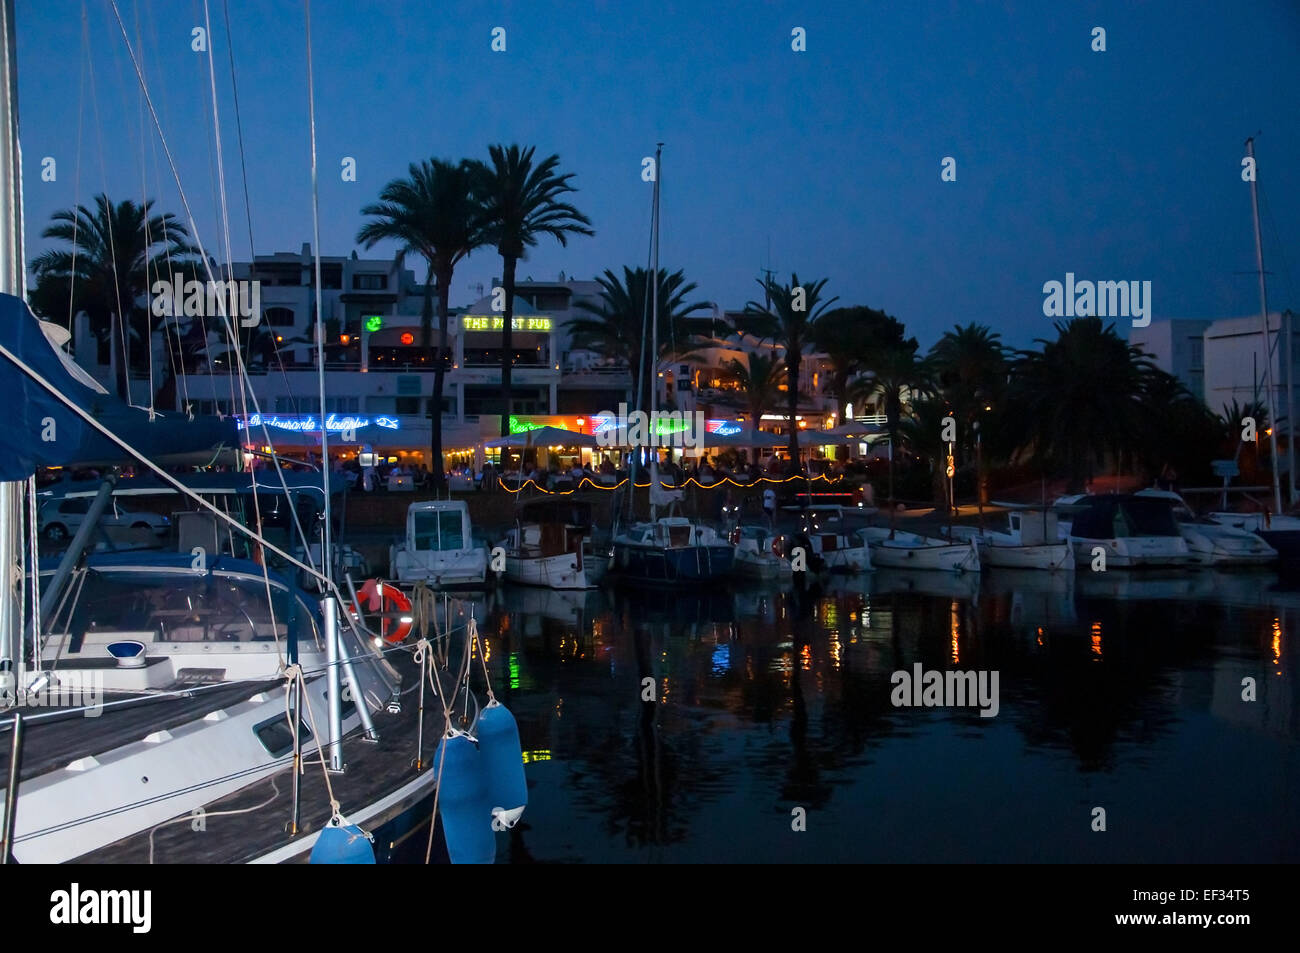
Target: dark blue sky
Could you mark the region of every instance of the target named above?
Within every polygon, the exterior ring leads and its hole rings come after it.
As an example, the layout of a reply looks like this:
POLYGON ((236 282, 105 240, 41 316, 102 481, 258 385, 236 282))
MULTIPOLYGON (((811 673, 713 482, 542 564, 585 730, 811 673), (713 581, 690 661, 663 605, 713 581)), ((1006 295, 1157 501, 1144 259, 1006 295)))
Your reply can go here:
MULTIPOLYGON (((1072 270, 1079 278, 1152 280, 1155 317, 1218 317, 1258 311, 1249 192, 1239 177, 1244 138, 1257 132, 1271 306, 1299 307, 1300 10, 1294 0, 1235 3, 696 3, 447 3, 323 0, 313 4, 322 247, 328 254, 351 254, 363 205, 414 159, 485 157, 488 142, 518 142, 559 154, 598 233, 564 247, 545 243, 520 265, 520 278, 583 277, 645 261, 651 188, 640 180, 640 160, 664 140, 662 261, 700 284, 698 296, 736 309, 760 292, 753 279, 768 260, 783 276, 826 277, 843 304, 879 306, 903 319, 926 346, 955 322, 984 321, 1017 346, 1050 331, 1041 285, 1072 270), (957 158, 957 182, 940 181, 941 158, 957 158), (507 53, 489 50, 494 26, 507 29, 507 53), (343 156, 357 159, 358 181, 340 181, 343 156), (807 53, 791 52, 791 28, 807 30, 807 53), (1092 27, 1107 29, 1107 52, 1090 50, 1092 27)), ((29 260, 45 245, 38 236, 52 212, 105 190, 117 199, 147 194, 178 215, 182 207, 141 101, 122 38, 105 0, 87 0, 89 43, 82 36, 82 3, 71 0, 16 0, 29 260), (57 182, 40 181, 44 156, 57 159, 57 182)), ((257 252, 296 250, 312 237, 304 18, 300 1, 229 0, 257 252)), ((118 0, 134 44, 141 39, 150 87, 208 250, 223 258, 206 56, 191 51, 190 30, 204 21, 201 1, 118 0)), ((211 0, 212 34, 235 258, 249 254, 221 1, 211 0)), ((484 249, 460 267, 453 286, 452 305, 467 304, 501 270, 498 256, 484 249)))

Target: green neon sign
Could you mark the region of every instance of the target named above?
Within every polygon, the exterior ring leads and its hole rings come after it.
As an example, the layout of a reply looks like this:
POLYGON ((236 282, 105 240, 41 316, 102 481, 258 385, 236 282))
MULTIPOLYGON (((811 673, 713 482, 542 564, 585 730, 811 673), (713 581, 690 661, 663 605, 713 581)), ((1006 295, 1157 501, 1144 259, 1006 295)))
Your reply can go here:
POLYGON ((374 332, 379 331, 382 327, 383 321, 382 316, 376 315, 365 318, 365 330, 369 332, 374 332))
POLYGON ((520 433, 541 429, 542 425, 530 422, 520 421, 517 416, 511 415, 509 419, 509 429, 511 434, 520 433))

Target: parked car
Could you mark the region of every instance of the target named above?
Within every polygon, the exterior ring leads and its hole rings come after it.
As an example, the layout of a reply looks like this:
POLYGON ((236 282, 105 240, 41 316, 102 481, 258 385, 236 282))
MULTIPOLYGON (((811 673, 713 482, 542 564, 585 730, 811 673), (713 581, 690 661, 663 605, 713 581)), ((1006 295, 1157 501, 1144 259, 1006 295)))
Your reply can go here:
MULTIPOLYGON (((47 501, 39 510, 38 529, 43 538, 55 542, 61 542, 71 537, 81 525, 92 501, 90 497, 76 497, 67 499, 47 501)), ((108 527, 121 527, 133 529, 147 529, 158 535, 165 535, 170 527, 169 517, 145 511, 131 511, 114 500, 101 517, 101 525, 108 527)))

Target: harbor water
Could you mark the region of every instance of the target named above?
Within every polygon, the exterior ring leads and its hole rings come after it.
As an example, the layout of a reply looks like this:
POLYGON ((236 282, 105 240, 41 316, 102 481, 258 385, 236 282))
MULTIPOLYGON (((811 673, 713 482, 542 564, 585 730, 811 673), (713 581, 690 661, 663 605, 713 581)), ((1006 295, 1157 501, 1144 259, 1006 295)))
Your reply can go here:
POLYGON ((518 718, 530 791, 529 807, 515 830, 497 834, 498 862, 1116 862, 1121 863, 1294 862, 1300 858, 1300 715, 1295 628, 1300 622, 1300 584, 1283 583, 1274 572, 1086 573, 985 572, 980 576, 878 570, 788 590, 726 587, 703 591, 565 593, 510 587, 456 605, 482 619, 494 689, 518 718), (922 673, 970 672, 995 699, 914 696, 899 684, 922 673))

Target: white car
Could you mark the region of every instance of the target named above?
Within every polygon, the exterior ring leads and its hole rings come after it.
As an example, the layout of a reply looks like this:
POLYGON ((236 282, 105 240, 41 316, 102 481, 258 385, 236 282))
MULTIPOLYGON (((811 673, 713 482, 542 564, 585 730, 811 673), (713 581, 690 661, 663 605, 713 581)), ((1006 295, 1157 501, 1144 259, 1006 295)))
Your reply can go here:
MULTIPOLYGON (((38 528, 42 537, 53 542, 61 542, 70 538, 81 525, 92 501, 91 497, 75 497, 67 499, 47 501, 39 510, 38 528)), ((100 519, 100 524, 105 527, 137 529, 147 529, 158 535, 166 535, 171 525, 168 517, 150 512, 130 510, 113 500, 100 519)))

